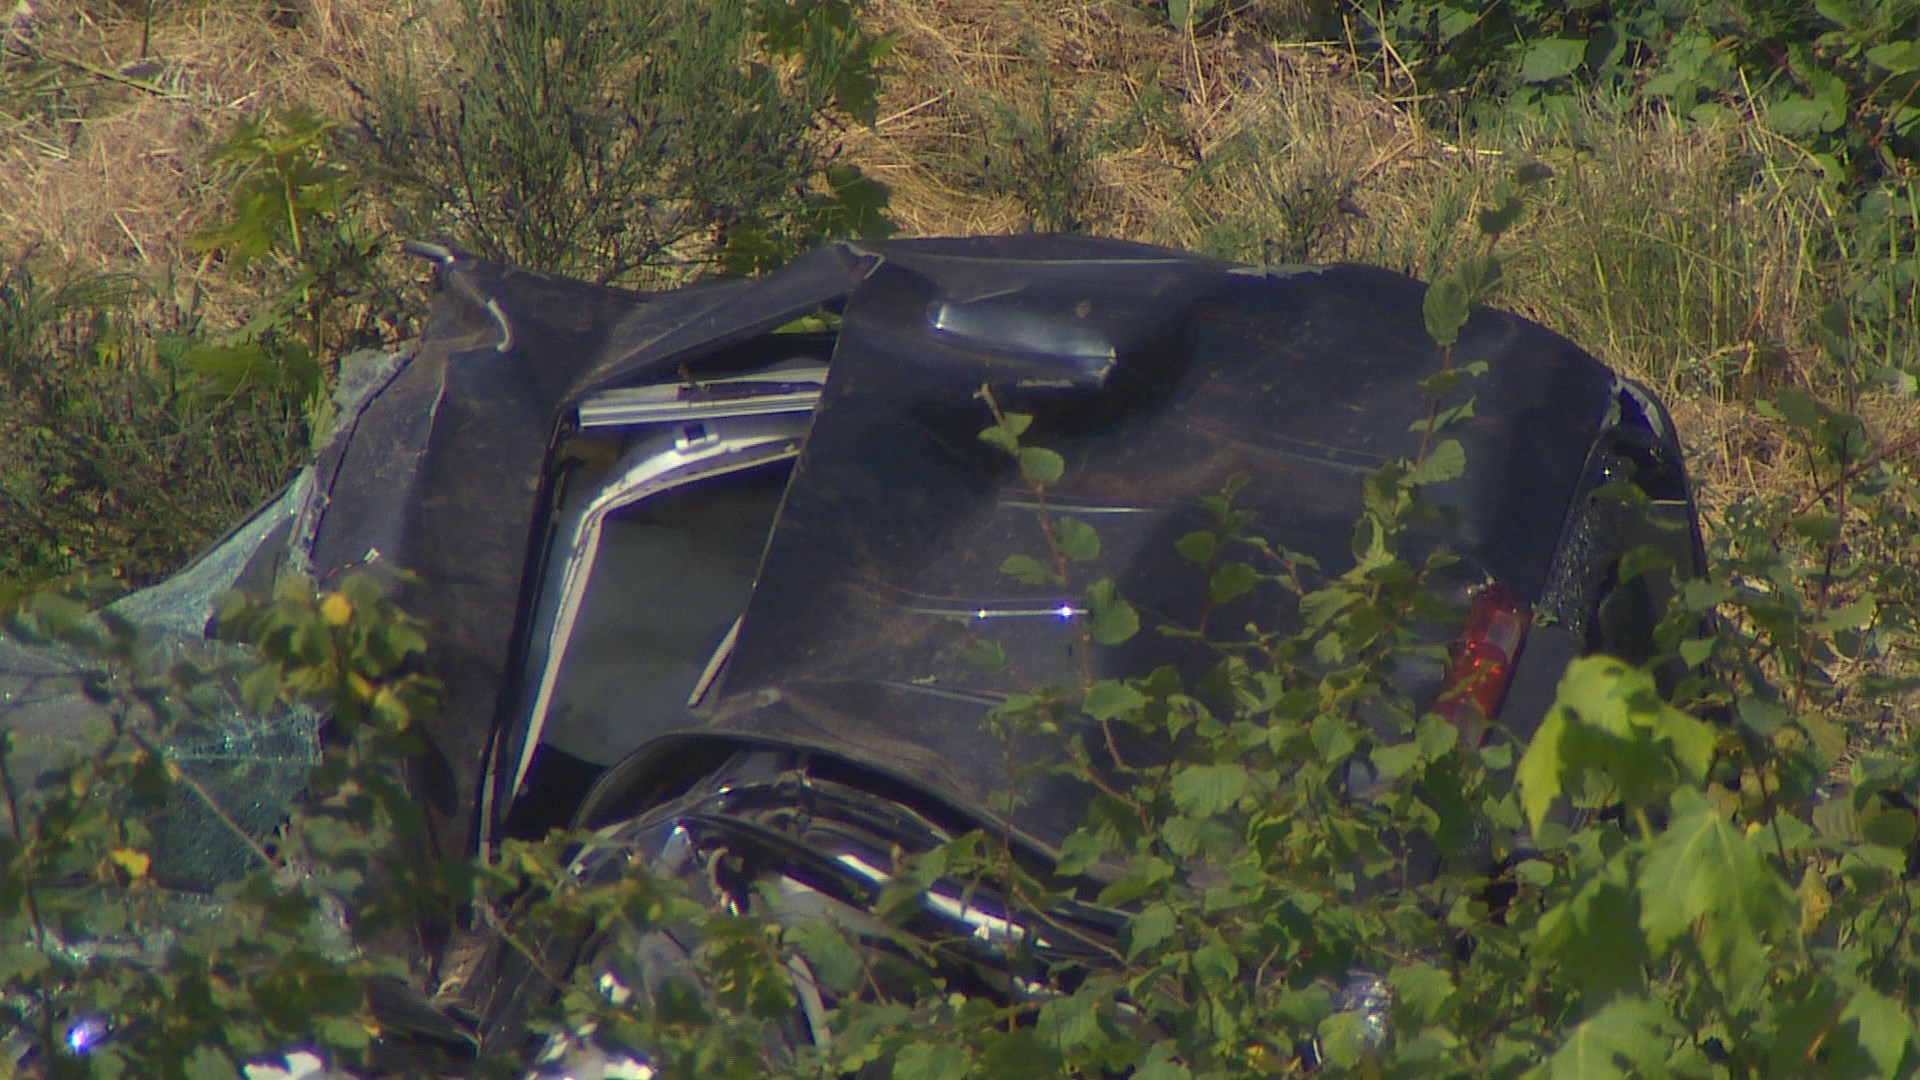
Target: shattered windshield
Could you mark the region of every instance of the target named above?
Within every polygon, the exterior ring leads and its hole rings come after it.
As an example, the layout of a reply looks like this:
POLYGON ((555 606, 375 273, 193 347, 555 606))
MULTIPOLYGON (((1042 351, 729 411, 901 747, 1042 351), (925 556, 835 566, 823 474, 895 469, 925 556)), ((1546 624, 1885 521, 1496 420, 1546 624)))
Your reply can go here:
POLYGON ((139 818, 153 836, 154 879, 183 888, 207 888, 238 877, 254 866, 253 845, 269 838, 320 757, 319 717, 307 708, 286 708, 260 718, 241 705, 231 673, 240 662, 240 649, 215 643, 167 636, 140 642, 131 667, 108 671, 100 660, 64 646, 0 638, 0 697, 10 744, 6 765, 11 783, 31 806, 35 787, 54 779, 72 761, 98 758, 113 748, 147 743, 189 783, 173 784, 160 805, 123 790, 105 794, 125 818, 139 818), (191 668, 212 675, 195 686, 161 689, 191 668))
POLYGON ((127 596, 108 608, 125 635, 126 656, 109 663, 97 650, 19 635, 0 635, 0 723, 10 741, 6 762, 10 784, 31 805, 35 788, 76 760, 97 759, 117 744, 146 742, 188 782, 173 785, 158 806, 121 790, 110 795, 123 817, 139 819, 153 836, 154 879, 182 888, 205 889, 243 875, 256 861, 252 846, 272 836, 320 756, 320 716, 305 707, 284 707, 261 717, 243 707, 236 688, 247 654, 237 647, 204 639, 214 599, 244 580, 259 556, 275 554, 308 491, 310 476, 304 472, 280 498, 265 506, 182 572, 154 587, 127 596))

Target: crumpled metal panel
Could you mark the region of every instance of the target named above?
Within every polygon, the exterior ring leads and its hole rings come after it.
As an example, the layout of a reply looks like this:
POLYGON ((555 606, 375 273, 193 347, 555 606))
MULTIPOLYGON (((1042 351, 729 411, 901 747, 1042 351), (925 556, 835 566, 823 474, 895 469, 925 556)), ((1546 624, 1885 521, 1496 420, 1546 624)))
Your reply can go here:
MULTIPOLYGON (((1442 364, 1421 320, 1422 285, 1389 271, 1348 266, 1271 274, 1103 241, 1008 238, 952 249, 909 243, 867 246, 881 260, 849 295, 827 386, 782 508, 721 694, 682 736, 643 750, 625 772, 666 775, 702 745, 745 740, 810 746, 863 762, 984 812, 1009 782, 1003 749, 980 725, 997 697, 1042 683, 1140 674, 1168 662, 1196 674, 1214 659, 1209 651, 1153 634, 1153 623, 1200 624, 1205 579, 1173 553, 1178 536, 1207 524, 1196 501, 1241 473, 1254 480, 1242 498, 1274 541, 1317 558, 1330 574, 1347 566, 1363 475, 1391 458, 1416 454, 1428 405, 1418 383, 1442 364), (1077 569, 1080 584, 1110 575, 1150 627, 1126 645, 1077 656, 1081 591, 1016 584, 997 570, 1007 553, 1046 554, 1032 497, 1010 458, 976 437, 992 418, 977 392, 984 384, 1003 407, 1036 415, 1029 440, 1063 454, 1065 479, 1046 494, 1051 514, 1080 517, 1101 531, 1101 558, 1077 569), (1012 660, 1012 678, 988 678, 964 658, 971 645, 996 642, 1012 660)), ((1513 316, 1481 311, 1469 323, 1455 352, 1458 362, 1486 360, 1474 419, 1456 432, 1472 466, 1464 479, 1428 489, 1449 519, 1410 538, 1415 554, 1443 544, 1462 554, 1461 585, 1496 577, 1532 600, 1545 585, 1569 504, 1616 387, 1615 375, 1563 339, 1513 316)), ((1024 780, 1014 826, 1045 845, 1076 822, 1087 795, 1057 777, 1024 780)), ((1244 602, 1211 612, 1211 626, 1286 625, 1290 612, 1253 610, 1244 602)), ((1122 738, 1122 754, 1134 763, 1152 749, 1122 738)))
POLYGON ((441 267, 439 298, 415 356, 371 404, 335 461, 321 460, 318 486, 328 502, 311 541, 310 563, 323 578, 354 566, 395 567, 411 575, 394 582, 397 602, 427 622, 431 670, 445 685, 440 714, 428 728, 429 754, 410 767, 409 784, 429 810, 436 848, 447 855, 469 850, 474 838, 481 768, 517 662, 515 632, 529 605, 531 547, 553 440, 562 419, 583 395, 602 385, 673 372, 701 355, 772 329, 843 294, 861 259, 832 247, 798 261, 781 274, 753 283, 732 282, 652 296, 587 285, 455 255, 441 267))

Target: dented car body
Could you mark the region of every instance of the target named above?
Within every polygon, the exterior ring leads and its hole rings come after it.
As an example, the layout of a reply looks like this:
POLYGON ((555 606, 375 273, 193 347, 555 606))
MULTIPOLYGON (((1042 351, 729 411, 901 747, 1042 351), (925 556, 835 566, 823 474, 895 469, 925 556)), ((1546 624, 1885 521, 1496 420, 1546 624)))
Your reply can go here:
MULTIPOLYGON (((394 568, 398 602, 424 619, 445 698, 407 782, 430 811, 432 842, 441 855, 482 852, 502 837, 569 823, 604 829, 674 869, 733 852, 759 877, 854 910, 887 879, 891 850, 919 850, 973 826, 1003 831, 1040 865, 1077 822, 1087 796, 1072 779, 1040 770, 1009 781, 1007 759, 1053 752, 1040 741, 1002 745, 982 720, 1006 695, 1041 684, 1139 676, 1166 664, 1197 678, 1214 655, 1191 640, 1149 633, 1080 656, 1081 593, 1002 575, 1006 555, 1044 552, 1040 505, 1011 457, 977 437, 996 405, 1036 417, 1027 439, 1062 455, 1063 478, 1045 492, 1046 512, 1093 524, 1101 542, 1085 578, 1112 578, 1147 624, 1199 625, 1207 590, 1174 541, 1210 524, 1199 499, 1246 475, 1240 499, 1271 539, 1337 573, 1349 565, 1364 476, 1419 451, 1429 401, 1420 383, 1443 363, 1422 322, 1422 284, 1363 265, 1257 269, 1116 241, 1033 236, 832 245, 765 277, 642 295, 563 281, 417 244, 439 266, 435 309, 415 349, 354 367, 335 434, 290 490, 164 591, 123 602, 131 618, 167 611, 183 637, 203 633, 209 599, 228 586, 263 588, 287 568, 326 580, 354 567, 394 568), (982 642, 1016 660, 997 673, 967 659, 982 642)), ((1454 353, 1484 363, 1471 417, 1449 432, 1466 449, 1465 475, 1424 489, 1444 513, 1408 536, 1409 555, 1446 549, 1459 557, 1442 582, 1460 617, 1434 633, 1455 659, 1405 674, 1408 694, 1438 701, 1467 658, 1497 661, 1497 685, 1477 702, 1519 739, 1536 726, 1569 659, 1595 650, 1645 660, 1665 582, 1616 573, 1626 552, 1653 544, 1686 576, 1704 568, 1678 442, 1659 402, 1559 336, 1515 316, 1481 309, 1467 323, 1454 353), (1647 497, 1622 501, 1596 493, 1624 481, 1647 497)), ((511 1049, 550 987, 497 965, 474 985, 475 1040, 511 1049)), ((925 918, 962 931, 987 966, 1016 927, 986 904, 933 890, 925 918)), ((1247 594, 1209 613, 1214 625, 1283 627, 1295 617, 1247 594)), ((553 962, 618 968, 634 943, 554 942, 553 962)), ((1091 908, 1071 915, 1091 950, 1118 925, 1091 908)), ((1121 757, 1146 760, 1157 750, 1122 733, 1121 757)), ((298 770, 274 780, 290 801, 298 770)), ((550 1042, 549 1060, 585 1049, 550 1042)))

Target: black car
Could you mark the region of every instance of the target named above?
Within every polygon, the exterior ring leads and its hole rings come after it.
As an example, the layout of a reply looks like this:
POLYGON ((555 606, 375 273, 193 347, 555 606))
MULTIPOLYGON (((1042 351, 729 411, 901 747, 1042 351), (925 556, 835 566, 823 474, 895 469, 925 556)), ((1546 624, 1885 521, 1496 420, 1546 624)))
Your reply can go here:
MULTIPOLYGON (((717 904, 755 882, 856 910, 891 875, 890 852, 922 850, 973 827, 1005 833, 1039 865, 1078 822, 1085 793, 1057 774, 1025 779, 1013 813, 996 812, 1007 750, 981 728, 984 715, 1017 686, 967 659, 984 642, 1018 658, 1022 684, 1137 676, 1166 664, 1196 675, 1212 658, 1190 640, 1150 633, 1080 656, 1073 624, 1088 616, 1077 593, 1002 575, 1002 559, 1043 544, 1034 493, 1009 455, 978 438, 996 407, 1035 416, 1030 436, 1065 462, 1046 509, 1095 524, 1102 544, 1088 577, 1111 577, 1147 623, 1194 624, 1203 598, 1174 541, 1208 522, 1199 499, 1246 475, 1240 501, 1278 542, 1336 572, 1348 564, 1364 476, 1418 450, 1430 402, 1421 384, 1443 361, 1422 320, 1422 283, 1362 265, 1256 269, 1113 240, 1026 236, 833 244, 765 277, 644 295, 559 280, 423 244, 413 250, 438 262, 438 294, 424 338, 409 352, 350 364, 335 435, 289 491, 175 581, 121 602, 122 614, 203 634, 211 595, 232 586, 264 588, 286 568, 327 579, 353 567, 399 568, 397 599, 428 622, 429 665, 447 689, 428 753, 408 775, 441 853, 468 852, 572 822, 699 879, 717 904), (725 855, 732 878, 694 873, 725 855)), ((1539 723, 1567 661, 1592 651, 1648 660, 1665 578, 1615 572, 1626 552, 1653 544, 1686 576, 1704 560, 1677 439, 1657 399, 1557 335, 1513 315, 1481 309, 1467 323, 1454 354, 1483 363, 1471 418, 1450 433, 1467 451, 1464 476, 1423 489, 1443 513, 1409 542, 1459 556, 1445 578, 1459 615, 1437 632, 1454 661, 1405 673, 1409 695, 1470 705, 1522 739, 1539 723), (1596 496, 1624 481, 1645 500, 1596 496)), ((554 1062, 599 1050, 562 1038, 529 1045, 524 1022, 553 989, 503 956, 471 990, 476 1042, 554 1062)), ((1021 928, 979 898, 933 889, 923 917, 975 943, 987 967, 1021 928)), ((551 942, 551 963, 631 970, 643 955, 670 964, 674 946, 656 942, 551 942)), ((250 757, 263 821, 299 790, 298 752, 250 757)), ((57 686, 5 722, 30 739, 63 707, 57 686)), ((1088 907, 1062 916, 1096 952, 1119 916, 1088 907)), ((305 746, 325 725, 313 716, 257 735, 305 746)), ((584 874, 619 872, 604 844, 582 859, 584 874)), ((1287 618, 1228 606, 1215 621, 1287 618)))

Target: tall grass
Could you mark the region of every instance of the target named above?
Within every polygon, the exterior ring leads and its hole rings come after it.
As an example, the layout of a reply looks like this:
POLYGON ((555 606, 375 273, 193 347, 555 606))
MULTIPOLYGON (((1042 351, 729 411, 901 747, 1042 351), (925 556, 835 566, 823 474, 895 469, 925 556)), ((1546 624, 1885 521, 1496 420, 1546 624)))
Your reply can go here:
POLYGON ((290 396, 251 391, 228 396, 211 396, 183 359, 193 340, 190 315, 158 304, 146 285, 128 276, 45 271, 22 262, 0 268, 0 582, 29 583, 85 570, 122 577, 132 586, 156 579, 222 532, 283 482, 307 447, 303 412, 290 396))
POLYGON ((1157 239, 1251 262, 1363 260, 1427 277, 1473 241, 1472 221, 1494 179, 1528 160, 1554 170, 1511 239, 1503 303, 1557 329, 1593 352, 1676 395, 1743 401, 1786 383, 1821 389, 1832 382, 1822 365, 1817 316, 1838 304, 1854 322, 1853 336, 1884 365, 1920 353, 1920 300, 1913 256, 1916 188, 1892 187, 1857 207, 1794 146, 1734 117, 1707 124, 1592 112, 1546 131, 1537 124, 1473 135, 1441 129, 1367 99, 1357 85, 1324 81, 1307 87, 1277 86, 1262 100, 1239 105, 1241 121, 1171 202, 1157 239))

